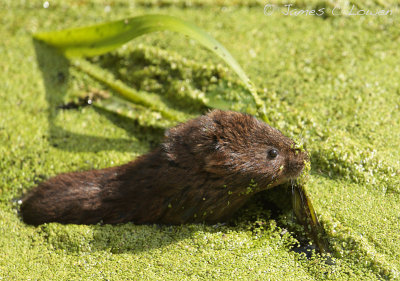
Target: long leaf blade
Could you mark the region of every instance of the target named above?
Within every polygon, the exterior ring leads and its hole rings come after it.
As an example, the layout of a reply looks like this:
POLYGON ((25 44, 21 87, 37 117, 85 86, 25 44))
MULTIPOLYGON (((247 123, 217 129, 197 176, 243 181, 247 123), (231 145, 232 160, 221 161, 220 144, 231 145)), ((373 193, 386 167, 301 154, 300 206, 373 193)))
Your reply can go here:
POLYGON ((299 184, 295 184, 292 188, 292 198, 293 210, 299 223, 303 225, 307 233, 317 246, 322 254, 328 253, 329 249, 327 241, 321 236, 324 232, 322 227, 319 222, 310 198, 307 193, 304 186, 299 184))
POLYGON ((149 93, 136 91, 121 81, 117 80, 110 76, 110 74, 103 70, 90 63, 84 59, 77 58, 72 61, 72 64, 79 69, 85 72, 94 78, 104 83, 110 88, 115 91, 123 98, 131 102, 145 106, 153 110, 160 112, 162 116, 171 120, 182 122, 185 120, 182 112, 173 109, 169 107, 162 101, 158 95, 150 95, 149 93))
POLYGON ((34 38, 44 42, 56 48, 68 57, 94 56, 108 52, 115 49, 137 37, 151 32, 168 30, 186 35, 196 40, 224 60, 237 74, 249 90, 255 102, 260 116, 264 121, 269 122, 266 113, 265 106, 259 97, 254 86, 241 67, 225 47, 207 33, 193 24, 186 22, 174 17, 165 15, 146 15, 85 27, 49 32, 35 33, 34 38))

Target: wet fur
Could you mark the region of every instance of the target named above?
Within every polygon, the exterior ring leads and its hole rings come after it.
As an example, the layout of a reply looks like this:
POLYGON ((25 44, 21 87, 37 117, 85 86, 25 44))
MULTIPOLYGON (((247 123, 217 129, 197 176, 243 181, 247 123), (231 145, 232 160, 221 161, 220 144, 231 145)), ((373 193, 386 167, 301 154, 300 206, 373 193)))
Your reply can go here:
POLYGON ((155 150, 121 166, 104 169, 61 174, 42 183, 31 191, 23 200, 21 211, 23 219, 26 223, 36 225, 48 222, 83 224, 94 224, 100 222, 110 224, 133 222, 138 224, 149 223, 178 224, 197 222, 213 223, 226 220, 255 193, 285 182, 298 176, 304 166, 307 154, 294 149, 294 142, 275 129, 249 115, 228 111, 215 110, 207 114, 179 125, 167 131, 164 142, 155 150), (279 152, 277 159, 269 159, 268 152, 271 148, 276 148, 279 152))

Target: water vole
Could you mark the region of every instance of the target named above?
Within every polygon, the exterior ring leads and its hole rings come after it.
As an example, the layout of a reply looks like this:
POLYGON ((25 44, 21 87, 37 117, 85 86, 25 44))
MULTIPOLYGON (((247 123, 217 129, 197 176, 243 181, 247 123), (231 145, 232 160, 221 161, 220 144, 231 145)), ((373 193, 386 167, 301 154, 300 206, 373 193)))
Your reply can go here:
POLYGON ((167 131, 163 143, 153 151, 121 166, 97 170, 61 174, 41 183, 24 197, 21 207, 23 219, 26 223, 36 225, 48 222, 55 222, 81 224, 93 224, 101 222, 112 224, 127 222, 133 222, 137 224, 149 223, 178 224, 196 222, 214 223, 228 219, 255 193, 276 186, 296 177, 300 174, 308 157, 306 152, 296 149, 293 141, 277 130, 249 115, 230 111, 214 110, 205 115, 181 124, 167 131))

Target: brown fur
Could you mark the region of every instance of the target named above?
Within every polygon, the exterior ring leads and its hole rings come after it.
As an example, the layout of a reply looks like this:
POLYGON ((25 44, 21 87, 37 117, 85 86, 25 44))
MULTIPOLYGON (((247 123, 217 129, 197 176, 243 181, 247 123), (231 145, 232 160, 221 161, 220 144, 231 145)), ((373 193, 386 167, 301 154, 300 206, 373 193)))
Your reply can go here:
POLYGON ((294 142, 277 130, 249 115, 227 111, 215 110, 207 114, 179 125, 167 131, 164 142, 155 150, 140 157, 136 160, 121 166, 104 169, 61 174, 42 183, 31 191, 23 200, 21 208, 23 219, 26 223, 36 225, 49 222, 84 224, 94 224, 100 222, 112 224, 128 222, 133 222, 137 224, 150 223, 177 224, 196 222, 213 223, 226 220, 255 193, 278 185, 298 176, 304 166, 307 154, 294 148, 294 142), (279 153, 275 159, 271 159, 269 152, 274 147, 279 153))

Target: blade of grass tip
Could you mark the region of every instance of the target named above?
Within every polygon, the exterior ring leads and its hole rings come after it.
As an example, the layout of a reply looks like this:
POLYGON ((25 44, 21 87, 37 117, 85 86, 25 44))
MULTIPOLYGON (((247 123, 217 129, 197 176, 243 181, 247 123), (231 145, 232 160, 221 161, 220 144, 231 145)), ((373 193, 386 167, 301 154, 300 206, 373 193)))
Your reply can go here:
POLYGON ((256 104, 259 115, 265 122, 269 122, 266 113, 265 105, 258 96, 256 89, 241 67, 225 47, 207 33, 193 24, 179 19, 175 17, 164 15, 146 15, 85 27, 50 32, 34 33, 34 38, 44 42, 56 48, 66 56, 70 58, 74 57, 99 55, 110 51, 120 46, 137 37, 151 32, 167 30, 180 33, 194 39, 220 57, 233 69, 243 82, 251 94, 256 104))
POLYGON ((132 102, 146 106, 153 110, 158 111, 164 117, 168 119, 180 122, 184 122, 184 118, 181 112, 172 109, 162 102, 157 95, 150 95, 144 92, 138 92, 134 90, 119 80, 115 80, 110 74, 98 67, 90 63, 84 59, 77 58, 72 61, 72 65, 85 72, 94 78, 102 82, 108 86, 108 87, 117 92, 125 99, 132 102))
POLYGON ((323 231, 322 227, 319 222, 315 212, 314 208, 310 199, 309 198, 303 185, 296 184, 293 188, 293 198, 292 196, 293 204, 293 209, 298 220, 305 228, 305 229, 309 234, 311 238, 317 246, 322 254, 327 253, 328 249, 327 243, 323 237, 322 238, 323 231))

